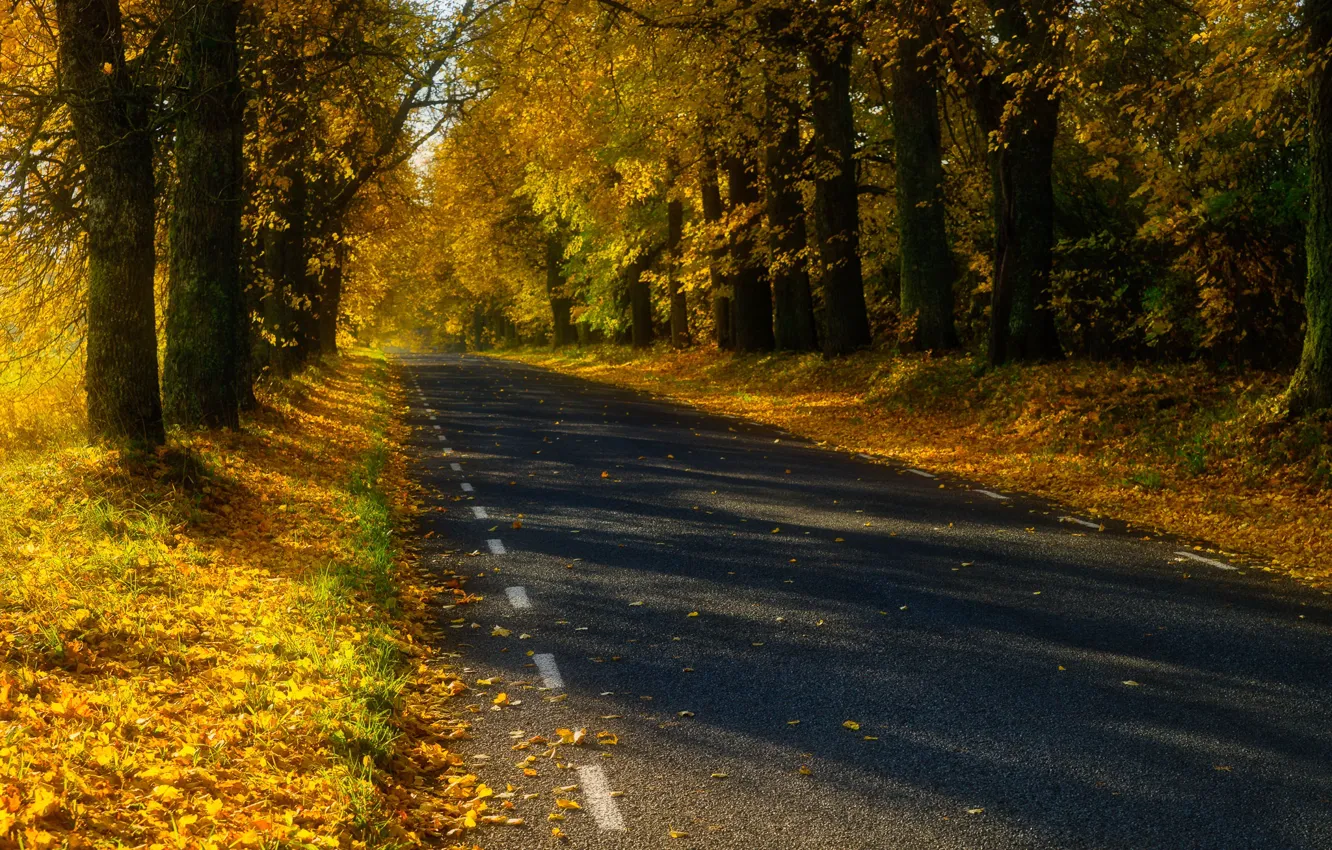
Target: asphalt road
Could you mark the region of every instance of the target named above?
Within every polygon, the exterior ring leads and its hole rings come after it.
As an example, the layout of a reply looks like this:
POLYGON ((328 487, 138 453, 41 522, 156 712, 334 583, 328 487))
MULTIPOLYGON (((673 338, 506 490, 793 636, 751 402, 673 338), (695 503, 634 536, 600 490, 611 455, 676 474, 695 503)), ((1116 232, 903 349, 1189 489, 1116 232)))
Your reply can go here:
POLYGON ((1180 558, 1182 544, 1129 532, 1112 522, 1102 531, 1061 519, 1068 512, 1003 491, 1002 482, 970 484, 827 450, 767 428, 516 364, 472 356, 404 356, 394 360, 411 393, 416 470, 444 511, 425 515, 429 563, 466 572, 482 603, 440 611, 474 692, 465 698, 476 710, 469 759, 486 782, 511 798, 525 826, 489 828, 480 838, 487 850, 552 847, 554 827, 575 847, 598 848, 1332 848, 1332 598, 1253 571, 1180 558), (523 744, 561 728, 588 731, 582 745, 523 744), (614 734, 618 744, 592 743, 599 731, 614 734))

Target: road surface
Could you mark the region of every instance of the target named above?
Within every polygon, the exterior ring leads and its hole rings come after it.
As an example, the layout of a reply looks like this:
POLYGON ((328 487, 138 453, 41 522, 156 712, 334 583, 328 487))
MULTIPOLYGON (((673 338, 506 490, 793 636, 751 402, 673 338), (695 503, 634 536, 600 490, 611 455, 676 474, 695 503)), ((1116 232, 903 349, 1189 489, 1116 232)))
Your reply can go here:
POLYGON ((824 449, 772 429, 509 362, 462 355, 402 355, 394 360, 410 392, 415 470, 440 508, 423 519, 428 564, 466 571, 483 602, 439 612, 478 707, 467 755, 484 780, 502 792, 508 782, 524 826, 490 828, 480 838, 488 850, 553 846, 552 828, 581 848, 1060 848, 1332 848, 1332 599, 1256 571, 1182 557, 1183 544, 1107 527, 1002 489, 1002 482, 971 484, 824 449), (586 743, 551 748, 531 737, 559 740, 560 729, 587 730, 586 743))

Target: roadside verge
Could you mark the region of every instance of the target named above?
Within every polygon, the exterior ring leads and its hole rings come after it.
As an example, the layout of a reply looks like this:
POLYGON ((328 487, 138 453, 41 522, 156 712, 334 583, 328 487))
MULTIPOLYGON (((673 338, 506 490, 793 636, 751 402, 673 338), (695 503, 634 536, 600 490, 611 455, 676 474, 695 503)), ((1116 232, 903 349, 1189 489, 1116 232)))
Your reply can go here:
POLYGON ((448 702, 463 686, 448 668, 433 663, 428 615, 435 597, 453 592, 423 578, 398 533, 414 511, 399 445, 406 427, 395 417, 399 394, 381 356, 360 351, 261 391, 260 405, 239 430, 174 435, 166 449, 143 456, 69 445, 11 459, 0 473, 0 672, 0 847, 125 845, 171 847, 382 847, 458 841, 483 819, 488 791, 452 747, 467 734, 448 702))

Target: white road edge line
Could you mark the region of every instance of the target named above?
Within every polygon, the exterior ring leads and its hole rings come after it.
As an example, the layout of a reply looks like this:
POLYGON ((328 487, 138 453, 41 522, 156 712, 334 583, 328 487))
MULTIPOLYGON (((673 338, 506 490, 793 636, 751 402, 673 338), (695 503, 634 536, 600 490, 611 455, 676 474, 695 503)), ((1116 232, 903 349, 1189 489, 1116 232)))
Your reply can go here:
POLYGON ((607 831, 625 831, 626 827, 614 798, 610 796, 611 790, 603 767, 599 765, 587 765, 578 767, 578 772, 584 803, 600 829, 607 831))
POLYGON ((1175 555, 1206 564, 1213 567, 1229 571, 1237 571, 1238 568, 1220 561, 1200 556, 1188 551, 1177 551, 1175 555))
POLYGON ((461 489, 465 492, 474 492, 474 488, 473 485, 467 482, 462 482, 461 489))
POLYGON ((560 689, 564 688, 564 682, 559 671, 553 654, 535 654, 532 659, 543 679, 544 686, 549 689, 560 689))
POLYGON ((506 594, 511 605, 516 609, 526 609, 531 607, 531 603, 525 588, 521 586, 506 587, 506 594))
POLYGON ((867 454, 863 453, 858 453, 856 457, 869 461, 873 461, 874 459, 873 457, 867 454))
POLYGON ((475 519, 489 519, 487 511, 485 507, 477 506, 470 506, 475 519))
POLYGON ((462 471, 461 463, 451 463, 450 466, 453 471, 462 471))
POLYGON ((488 548, 491 554, 496 555, 502 555, 508 553, 501 539, 487 539, 486 542, 488 548))
POLYGON ((937 476, 928 472, 919 469, 909 468, 906 471, 921 477, 931 479, 935 479, 937 476))
POLYGON ((991 498, 998 500, 1008 501, 1011 498, 993 491, 982 489, 975 489, 973 492, 979 493, 991 498))
POLYGON ((1069 522, 1085 527, 1098 530, 1102 529, 1101 525, 1096 523, 1087 521, 1077 517, 1067 516, 1061 516, 1058 521, 1062 523, 1069 522))

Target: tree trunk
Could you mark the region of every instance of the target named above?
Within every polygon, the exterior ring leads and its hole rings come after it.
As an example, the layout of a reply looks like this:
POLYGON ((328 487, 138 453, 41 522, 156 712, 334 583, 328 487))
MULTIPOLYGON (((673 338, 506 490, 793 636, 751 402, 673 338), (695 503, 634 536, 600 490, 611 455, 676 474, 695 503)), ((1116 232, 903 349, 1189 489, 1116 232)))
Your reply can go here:
POLYGON ((642 254, 630 263, 625 272, 631 312, 631 334, 632 346, 637 349, 647 348, 651 345, 653 337, 651 293, 648 282, 643 277, 648 265, 647 254, 642 254))
MULTIPOLYGON (((728 283, 721 269, 725 252, 724 248, 718 244, 710 252, 709 280, 714 324, 714 341, 719 349, 726 350, 733 348, 733 336, 731 332, 731 315, 728 283)), ((704 220, 711 224, 716 224, 722 220, 724 209, 718 179, 718 170, 715 158, 710 152, 705 154, 700 172, 700 194, 704 220)))
POLYGON ((332 255, 328 265, 321 270, 318 280, 319 299, 317 299, 318 311, 316 316, 317 328, 317 351, 322 356, 334 356, 338 353, 337 332, 344 281, 346 258, 346 243, 338 237, 331 249, 332 255))
POLYGON ((858 179, 854 150, 854 120, 852 110, 850 76, 853 45, 849 34, 834 32, 810 45, 807 53, 810 67, 812 146, 816 161, 815 208, 825 319, 823 349, 826 356, 840 356, 870 345, 871 340, 859 252, 859 220, 858 179))
POLYGON ((1307 321, 1301 358, 1290 385, 1287 396, 1291 414, 1297 415, 1332 407, 1332 67, 1326 59, 1326 52, 1332 44, 1332 0, 1306 0, 1305 12, 1310 34, 1309 50, 1315 67, 1310 78, 1309 107, 1309 140, 1310 204, 1306 243, 1308 265, 1305 298, 1307 321))
POLYGON ((943 350, 957 347, 959 343, 954 322, 953 263, 946 232, 940 123, 939 118, 937 60, 919 58, 925 40, 914 34, 901 36, 892 73, 892 118, 896 152, 896 200, 899 237, 901 318, 915 322, 910 344, 917 350, 943 350))
POLYGON ((799 117, 799 103, 783 94, 778 83, 770 80, 765 85, 768 141, 765 146, 766 210, 768 230, 769 266, 773 300, 774 344, 777 349, 795 351, 812 351, 818 348, 817 330, 806 258, 807 240, 804 203, 796 180, 802 168, 799 117))
POLYGON ((668 227, 667 237, 668 287, 671 340, 674 348, 684 348, 690 344, 686 297, 679 285, 680 251, 683 227, 683 203, 678 197, 669 201, 667 209, 668 227))
POLYGON ((772 294, 768 279, 755 250, 756 217, 759 194, 755 184, 754 165, 748 158, 733 153, 726 159, 731 213, 743 217, 733 229, 733 237, 730 243, 732 263, 734 346, 739 352, 770 351, 774 349, 772 294))
POLYGON ((485 327, 485 312, 481 304, 477 303, 473 308, 473 315, 472 322, 474 343, 473 350, 479 352, 485 349, 484 331, 485 327))
POLYGON ((573 343, 576 339, 570 322, 571 314, 571 300, 565 292, 565 282, 562 272, 564 249, 557 235, 551 234, 546 237, 546 280, 547 292, 552 312, 552 347, 560 347, 573 343))
POLYGON ((1050 302, 1049 286, 1054 244, 1053 154, 1058 114, 1058 100, 1039 93, 1005 118, 1002 136, 1006 143, 989 153, 994 195, 996 238, 989 358, 990 365, 999 365, 1012 360, 1033 361, 1057 359, 1062 356, 1050 302))
POLYGON ((146 115, 146 100, 137 92, 126 66, 120 8, 117 0, 57 0, 59 69, 84 170, 83 188, 87 211, 88 261, 86 379, 89 430, 93 439, 126 440, 152 445, 163 443, 165 436, 159 388, 154 293, 155 196, 152 141, 146 115))
POLYGON ((166 350, 163 375, 163 402, 167 419, 184 426, 239 427, 239 385, 244 356, 239 315, 244 309, 241 281, 241 184, 242 106, 236 36, 241 3, 232 0, 191 5, 178 23, 183 102, 176 125, 176 187, 170 237, 169 301, 166 319, 166 350))

